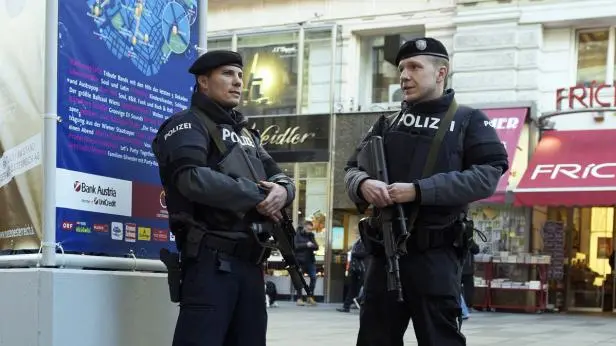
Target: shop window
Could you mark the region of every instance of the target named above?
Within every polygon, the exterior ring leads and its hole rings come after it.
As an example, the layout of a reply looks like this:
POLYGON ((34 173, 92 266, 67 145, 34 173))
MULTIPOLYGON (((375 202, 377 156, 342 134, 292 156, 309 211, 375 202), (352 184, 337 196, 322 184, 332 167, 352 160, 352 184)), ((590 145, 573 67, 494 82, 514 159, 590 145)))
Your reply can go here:
POLYGON ((304 57, 302 69, 303 76, 302 91, 302 106, 301 110, 302 114, 329 113, 330 108, 331 86, 332 49, 332 34, 330 30, 310 30, 306 29, 304 39, 304 57))
POLYGON ((508 206, 495 206, 477 205, 470 208, 469 213, 475 224, 475 227, 485 235, 488 240, 484 242, 476 233, 474 238, 480 248, 480 253, 494 255, 504 252, 514 255, 527 253, 529 246, 528 242, 527 223, 527 219, 525 209, 508 206))
POLYGON ((606 28, 586 30, 581 30, 577 32, 577 73, 576 80, 578 84, 583 84, 588 85, 592 82, 612 84, 616 70, 616 66, 615 61, 616 57, 615 46, 615 27, 610 28, 606 28), (610 57, 609 51, 613 52, 610 57))
POLYGON ((373 111, 399 106, 402 99, 402 94, 399 84, 399 73, 395 64, 395 57, 400 46, 406 41, 413 38, 423 36, 423 32, 412 32, 408 33, 391 34, 379 36, 366 36, 361 39, 361 50, 359 90, 359 104, 360 110, 373 111))
POLYGON ((548 274, 558 266, 561 275, 554 277, 550 276, 550 302, 558 308, 584 308, 601 309, 603 304, 611 305, 611 301, 607 302, 603 301, 603 295, 612 289, 610 275, 612 269, 609 264, 609 258, 614 248, 614 208, 608 207, 592 207, 580 208, 558 207, 548 207, 543 218, 533 216, 534 230, 533 238, 540 240, 534 247, 537 252, 551 255, 551 262, 548 274), (548 234, 544 226, 548 223, 554 223, 561 224, 557 233, 548 234))
POLYGON ((294 177, 294 163, 278 163, 278 164, 280 168, 283 172, 285 174, 288 176, 293 179, 294 177))
POLYGON ((214 38, 208 39, 207 45, 207 49, 208 51, 215 50, 231 50, 232 48, 232 41, 231 37, 222 37, 220 38, 214 38))
POLYGON ((298 71, 298 35, 296 31, 291 33, 267 34, 244 36, 239 36, 237 50, 242 56, 244 64, 244 88, 242 102, 239 108, 245 115, 263 115, 296 114, 298 71))
POLYGON ((298 199, 297 214, 298 224, 305 220, 312 220, 314 225, 315 237, 320 246, 318 251, 315 254, 318 261, 323 261, 327 246, 326 242, 328 201, 329 191, 328 192, 329 181, 327 177, 327 163, 299 163, 297 166, 295 182, 297 190, 296 198, 298 199))

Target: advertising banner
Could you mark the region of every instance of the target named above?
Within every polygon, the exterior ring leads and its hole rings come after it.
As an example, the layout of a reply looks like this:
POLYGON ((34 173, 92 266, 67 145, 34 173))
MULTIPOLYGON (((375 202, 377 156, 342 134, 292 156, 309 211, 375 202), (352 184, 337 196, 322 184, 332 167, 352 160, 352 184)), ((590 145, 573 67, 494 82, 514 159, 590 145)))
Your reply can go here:
POLYGON ((186 70, 198 55, 196 48, 198 40, 197 0, 121 0, 111 1, 89 0, 64 0, 59 2, 58 80, 58 113, 64 120, 58 124, 56 196, 57 237, 66 251, 122 256, 132 250, 137 257, 157 258, 160 247, 170 247, 173 239, 168 229, 168 217, 156 161, 151 149, 151 142, 161 123, 172 114, 189 107, 194 79, 186 70))
POLYGON ((6 253, 12 250, 35 250, 39 249, 42 230, 42 191, 43 187, 42 164, 42 135, 45 92, 43 82, 45 78, 44 64, 45 22, 45 6, 41 2, 33 0, 0 1, 0 30, 3 34, 0 40, 0 232, 0 251, 6 253))
POLYGON ((259 115, 296 114, 298 59, 298 44, 281 44, 256 47, 239 47, 237 51, 242 56, 244 67, 244 90, 241 104, 239 110, 245 115, 259 115))

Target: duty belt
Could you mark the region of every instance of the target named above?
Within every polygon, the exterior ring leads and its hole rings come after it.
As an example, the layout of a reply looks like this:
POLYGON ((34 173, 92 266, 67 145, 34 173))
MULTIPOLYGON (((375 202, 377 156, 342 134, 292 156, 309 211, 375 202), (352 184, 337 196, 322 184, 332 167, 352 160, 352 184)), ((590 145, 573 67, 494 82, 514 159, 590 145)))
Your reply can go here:
POLYGON ((411 252, 418 251, 422 252, 430 249, 434 249, 452 246, 455 240, 455 227, 448 227, 444 229, 422 229, 421 227, 417 227, 416 231, 411 235, 407 243, 408 251, 411 252))
POLYGON ((269 256, 269 252, 267 248, 261 246, 255 241, 251 239, 234 240, 206 233, 203 238, 203 246, 212 250, 218 251, 235 258, 257 264, 262 264, 269 256))

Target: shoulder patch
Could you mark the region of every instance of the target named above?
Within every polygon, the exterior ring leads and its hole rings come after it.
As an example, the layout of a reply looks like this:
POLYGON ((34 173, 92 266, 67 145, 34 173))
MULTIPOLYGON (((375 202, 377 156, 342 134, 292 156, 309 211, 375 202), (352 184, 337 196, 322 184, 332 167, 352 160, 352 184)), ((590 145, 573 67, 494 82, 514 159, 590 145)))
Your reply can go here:
POLYGON ((165 141, 170 137, 180 131, 192 129, 192 125, 194 125, 190 122, 182 122, 178 124, 177 124, 170 129, 164 134, 163 138, 165 141))

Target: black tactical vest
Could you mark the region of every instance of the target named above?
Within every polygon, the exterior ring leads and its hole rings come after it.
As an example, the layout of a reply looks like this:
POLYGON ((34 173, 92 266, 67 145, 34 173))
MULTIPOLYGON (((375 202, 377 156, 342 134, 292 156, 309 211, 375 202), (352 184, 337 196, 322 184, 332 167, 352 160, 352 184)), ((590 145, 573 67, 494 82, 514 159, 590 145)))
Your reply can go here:
MULTIPOLYGON (((258 135, 251 130, 245 128, 236 130, 230 124, 216 124, 212 122, 207 127, 204 112, 192 110, 188 111, 198 120, 193 122, 193 126, 202 126, 204 131, 210 136, 208 155, 206 159, 208 168, 220 172, 219 164, 231 150, 235 146, 240 145, 262 179, 266 179, 263 166, 258 155, 258 135), (219 144, 224 146, 224 153, 218 148, 219 144), (208 127, 216 127, 213 132, 208 127)), ((187 223, 184 217, 177 219, 172 216, 184 215, 195 221, 203 224, 209 230, 227 231, 246 230, 246 224, 253 221, 259 221, 262 217, 256 211, 251 213, 243 218, 225 209, 193 203, 181 194, 174 185, 165 182, 164 186, 170 218, 170 223, 177 222, 181 227, 187 223)), ((167 167, 160 167, 162 177, 167 167)))
MULTIPOLYGON (((422 178, 422 174, 433 139, 445 114, 415 114, 407 112, 403 112, 389 118, 385 123, 384 140, 385 150, 390 182, 405 182, 409 183, 422 178)), ((463 136, 469 121, 471 112, 469 108, 460 106, 443 138, 433 170, 430 175, 447 172, 463 170, 463 136)), ((466 209, 466 205, 459 206, 420 206, 415 226, 448 226, 466 209)), ((411 204, 408 203, 404 206, 408 216, 410 214, 411 204)))

